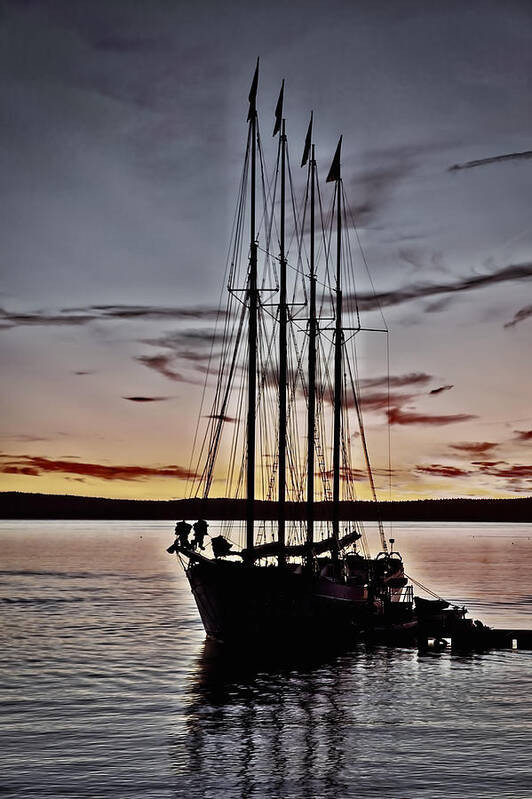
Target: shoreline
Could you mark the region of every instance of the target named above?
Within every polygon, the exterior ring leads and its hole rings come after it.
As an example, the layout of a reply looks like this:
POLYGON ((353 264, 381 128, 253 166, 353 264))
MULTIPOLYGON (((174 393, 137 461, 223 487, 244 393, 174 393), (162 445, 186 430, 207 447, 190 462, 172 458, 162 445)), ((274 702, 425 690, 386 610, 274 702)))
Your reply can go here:
MULTIPOLYGON (((0 492, 0 519, 33 519, 170 520, 204 517, 211 520, 245 520, 245 500, 215 499, 203 500, 138 500, 85 497, 70 495, 52 495, 18 492, 0 492)), ((356 501, 340 503, 341 521, 379 521, 466 522, 489 522, 532 523, 532 497, 519 497, 514 499, 447 499, 401 500, 385 502, 356 501)), ((277 503, 257 500, 255 506, 257 520, 275 520, 277 503)), ((307 504, 303 503, 287 503, 287 519, 294 521, 305 521, 307 504)), ((315 503, 314 517, 316 521, 326 521, 332 518, 332 503, 315 503)))

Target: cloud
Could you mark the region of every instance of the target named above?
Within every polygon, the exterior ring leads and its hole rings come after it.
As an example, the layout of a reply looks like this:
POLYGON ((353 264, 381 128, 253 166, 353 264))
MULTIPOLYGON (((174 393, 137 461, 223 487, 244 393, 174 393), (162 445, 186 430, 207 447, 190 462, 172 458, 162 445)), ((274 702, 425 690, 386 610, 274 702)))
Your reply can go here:
MULTIPOLYGON (((346 482, 355 480, 357 481, 368 480, 368 473, 362 470, 343 466, 340 469, 340 480, 346 482)), ((333 478, 333 471, 330 470, 324 473, 318 472, 315 475, 321 477, 333 478)))
POLYGON ((506 481, 506 489, 515 492, 530 491, 532 488, 532 466, 520 464, 511 464, 505 461, 483 461, 474 462, 479 468, 480 473, 492 477, 499 478, 506 481))
MULTIPOLYGON (((365 394, 363 392, 360 399, 362 408, 366 411, 371 410, 380 410, 385 409, 391 406, 398 407, 417 398, 416 394, 401 394, 397 392, 389 392, 376 392, 365 394)), ((346 401, 347 407, 352 407, 354 403, 353 399, 348 397, 346 401)))
POLYGON ((532 159, 532 151, 523 151, 523 152, 507 154, 469 161, 462 164, 456 164, 448 168, 449 172, 473 168, 475 167, 510 161, 532 159))
POLYGON ((49 436, 42 436, 38 435, 26 434, 21 433, 17 434, 2 433, 0 435, 0 439, 12 441, 27 442, 36 442, 47 441, 51 440, 49 436))
POLYGON ((521 441, 523 442, 532 440, 532 430, 524 431, 515 430, 516 435, 516 437, 515 435, 516 440, 521 441))
POLYGON ((532 316, 532 305, 529 305, 522 308, 516 312, 512 320, 504 324, 504 328, 509 328, 514 326, 532 316))
POLYGON ((75 371, 72 373, 78 376, 91 375, 95 373, 95 371, 93 370, 80 370, 79 371, 75 371))
POLYGON ((425 466, 417 466, 415 470, 417 472, 433 476, 452 478, 469 476, 473 473, 471 472, 455 466, 436 464, 425 466))
POLYGON ((164 396, 149 397, 147 396, 124 396, 121 398, 133 402, 142 403, 159 402, 167 400, 171 398, 164 396))
POLYGON ((465 442, 460 444, 450 444, 451 448, 461 452, 473 455, 479 455, 486 454, 500 445, 496 442, 465 442))
POLYGON ((450 390, 454 387, 452 384, 447 384, 449 385, 444 385, 431 390, 429 392, 430 395, 434 395, 450 390))
MULTIPOLYGON (((433 379, 432 375, 422 372, 414 372, 389 377, 389 384, 387 376, 366 379, 360 380, 361 392, 361 405, 364 411, 386 410, 392 424, 448 424, 454 421, 463 421, 462 415, 438 416, 417 413, 413 411, 405 412, 401 410, 406 405, 426 393, 403 393, 391 389, 397 388, 423 386, 433 379), (365 392, 366 388, 382 388, 387 390, 365 392)), ((428 392, 428 394, 437 394, 452 389, 453 385, 445 385, 428 392)), ((353 406, 354 400, 347 398, 347 407, 353 406)))
POLYGON ((7 329, 19 326, 75 326, 84 325, 98 318, 96 314, 82 313, 69 313, 61 311, 55 314, 47 313, 39 310, 27 313, 11 313, 2 308, 0 311, 0 328, 7 329))
POLYGON ((4 463, 0 463, 0 472, 7 474, 19 474, 31 476, 39 476, 43 474, 56 473, 86 477, 91 477, 106 480, 137 481, 153 478, 169 477, 175 479, 189 479, 197 476, 194 472, 177 465, 170 465, 157 467, 130 465, 108 465, 49 458, 41 456, 3 456, 4 463))
MULTIPOLYGON (((183 357, 181 348, 186 347, 195 346, 200 347, 209 346, 215 343, 220 343, 229 340, 229 334, 220 333, 212 329, 199 329, 179 330, 170 332, 156 338, 144 339, 140 342, 148 345, 171 349, 179 352, 180 357, 183 357)), ((192 360, 190 356, 198 353, 194 350, 185 350, 185 356, 192 360)), ((208 355, 202 357, 210 357, 208 355)))
POLYGON ((155 320, 160 319, 182 319, 213 320, 226 316, 226 311, 213 306, 194 306, 190 307, 174 306, 151 306, 129 305, 98 305, 87 308, 89 312, 93 311, 100 314, 100 318, 141 319, 155 320))
POLYGON ((471 461, 472 465, 476 465, 485 468, 491 467, 506 463, 504 460, 492 461, 483 460, 481 461, 471 461))
POLYGON ((357 224, 362 227, 368 226, 374 219, 381 208, 391 199, 396 185, 412 171, 412 165, 405 159, 384 166, 366 170, 358 174, 353 181, 353 197, 357 199, 352 207, 354 217, 357 224))
POLYGON ((87 324, 94 321, 129 320, 149 321, 158 320, 214 320, 226 316, 226 311, 210 306, 175 307, 171 306, 113 305, 95 305, 86 307, 63 308, 54 313, 38 310, 25 313, 10 312, 0 307, 0 328, 6 329, 21 326, 78 326, 87 324))
POLYGON ((496 465, 488 465, 480 467, 482 471, 492 476, 501 477, 512 480, 521 480, 523 479, 532 480, 532 466, 528 465, 513 465, 511 464, 506 466, 496 465))
POLYGON ((367 226, 374 220, 379 212, 392 200, 397 188, 400 183, 420 169, 422 162, 420 157, 441 150, 437 143, 426 144, 420 143, 413 145, 400 146, 377 150, 368 153, 366 163, 370 160, 379 165, 368 168, 355 174, 351 182, 350 194, 354 199, 352 207, 354 217, 357 224, 362 227, 367 226))
POLYGON ((198 362, 207 361, 212 358, 214 362, 215 361, 220 358, 221 353, 202 352, 191 350, 179 350, 176 354, 178 358, 185 360, 193 362, 198 362))
POLYGON ((478 418, 474 415, 464 414, 432 415, 415 412, 403 411, 397 407, 392 407, 387 413, 390 424, 395 425, 433 425, 438 426, 464 422, 478 418))
POLYGON ((421 372, 414 372, 401 375, 382 376, 374 378, 365 378, 360 381, 361 388, 370 388, 385 387, 389 386, 395 388, 414 385, 421 385, 426 384, 433 379, 431 375, 421 372))
POLYGON ((168 379, 177 382, 194 382, 177 372, 171 368, 171 366, 175 359, 175 355, 159 354, 160 355, 146 356, 136 356, 134 359, 147 367, 156 371, 168 379))
POLYGON ((232 423, 236 422, 238 420, 234 417, 232 417, 222 414, 210 414, 205 416, 205 418, 222 420, 223 422, 232 423))
POLYGON ((509 265, 489 274, 477 275, 458 279, 452 283, 441 284, 435 283, 413 283, 397 290, 372 293, 363 293, 355 295, 346 295, 345 304, 347 309, 357 307, 361 311, 367 311, 385 307, 399 305, 412 300, 452 293, 466 292, 492 285, 507 282, 526 280, 532 278, 532 262, 525 262, 520 264, 509 265))

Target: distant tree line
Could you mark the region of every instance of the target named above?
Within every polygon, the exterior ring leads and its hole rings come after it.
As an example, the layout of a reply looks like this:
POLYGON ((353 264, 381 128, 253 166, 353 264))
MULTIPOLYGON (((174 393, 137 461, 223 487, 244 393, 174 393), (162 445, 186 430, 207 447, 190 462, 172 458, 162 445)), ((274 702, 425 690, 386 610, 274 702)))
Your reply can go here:
MULTIPOLYGON (((111 520, 166 520, 204 518, 212 520, 245 520, 245 501, 220 498, 204 500, 129 500, 14 492, 0 492, 0 519, 78 519, 111 520)), ((345 521, 374 521, 380 519, 384 521, 499 522, 532 522, 532 496, 512 499, 483 499, 461 498, 376 502, 358 501, 341 503, 341 519, 345 521)), ((255 501, 256 518, 262 520, 275 520, 277 512, 277 502, 255 501)), ((304 520, 306 516, 306 503, 287 503, 287 518, 294 520, 304 520)), ((315 504, 315 520, 328 520, 332 519, 332 504, 323 502, 315 504)))

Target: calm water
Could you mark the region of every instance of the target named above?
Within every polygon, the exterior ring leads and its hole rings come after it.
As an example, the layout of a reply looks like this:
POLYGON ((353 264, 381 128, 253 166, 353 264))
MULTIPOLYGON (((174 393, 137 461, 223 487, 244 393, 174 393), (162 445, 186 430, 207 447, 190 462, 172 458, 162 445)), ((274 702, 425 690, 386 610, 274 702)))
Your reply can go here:
MULTIPOLYGON (((468 798, 504 797, 532 798, 532 653, 505 651, 469 656, 362 647, 322 661, 236 662, 222 649, 207 646, 189 589, 174 559, 164 551, 172 540, 171 523, 2 522, 1 527, 0 607, 2 612, 0 685, 2 740, 0 751, 0 795, 4 797, 105 797, 154 799, 172 797, 291 797, 468 798)), ((487 525, 396 525, 394 531, 411 575, 452 600, 469 605, 472 615, 492 625, 532 628, 532 525, 515 526, 487 525)))

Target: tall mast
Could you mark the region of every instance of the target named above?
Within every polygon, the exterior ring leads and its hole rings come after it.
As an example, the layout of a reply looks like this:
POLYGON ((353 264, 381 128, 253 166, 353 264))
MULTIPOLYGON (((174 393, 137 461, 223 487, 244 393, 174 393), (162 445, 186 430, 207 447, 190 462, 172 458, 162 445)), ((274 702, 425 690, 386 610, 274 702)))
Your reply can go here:
POLYGON ((256 99, 259 63, 257 58, 257 64, 249 96, 250 105, 248 115, 248 119, 250 126, 251 150, 250 203, 250 253, 248 295, 248 309, 249 313, 248 330, 248 397, 247 420, 246 509, 246 547, 249 553, 254 547, 255 463, 256 411, 257 343, 257 324, 258 302, 257 279, 256 205, 255 199, 256 189, 256 146, 257 122, 256 99))
POLYGON ((280 229, 280 273, 279 336, 279 440, 278 463, 278 491, 279 513, 278 529, 279 553, 279 565, 283 565, 286 560, 284 549, 285 543, 286 511, 286 454, 287 432, 287 302, 285 236, 286 175, 286 144, 285 121, 283 118, 281 132, 281 204, 280 229))
POLYGON ((308 377, 308 407, 307 430, 308 437, 307 458, 307 564, 311 565, 312 559, 311 549, 314 539, 314 481, 315 459, 315 416, 316 394, 316 350, 317 328, 316 303, 315 239, 315 176, 316 168, 314 143, 312 149, 310 164, 310 180, 311 186, 310 197, 311 201, 310 224, 310 293, 309 326, 308 377))
POLYGON ((334 409, 333 432, 333 525, 332 532, 335 543, 333 557, 337 559, 339 534, 341 447, 341 428, 343 384, 343 357, 342 302, 341 260, 342 215, 341 200, 341 183, 340 156, 342 137, 340 138, 327 180, 336 182, 337 233, 336 272, 336 294, 334 354, 334 409))

